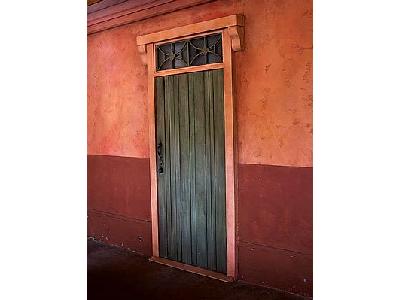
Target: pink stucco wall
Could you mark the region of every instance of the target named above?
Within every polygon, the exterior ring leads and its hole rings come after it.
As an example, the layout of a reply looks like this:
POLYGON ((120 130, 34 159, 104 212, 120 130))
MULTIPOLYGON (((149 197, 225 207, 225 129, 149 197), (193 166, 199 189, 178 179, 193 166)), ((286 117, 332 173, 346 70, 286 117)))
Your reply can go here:
POLYGON ((234 81, 236 92, 239 162, 246 164, 261 164, 291 166, 312 166, 312 0, 261 1, 241 1, 221 0, 212 3, 198 6, 94 34, 88 36, 88 117, 88 154, 104 154, 145 158, 149 157, 148 148, 147 87, 146 67, 142 64, 138 55, 136 44, 136 35, 175 27, 232 14, 242 14, 246 17, 245 34, 245 50, 233 54, 235 72, 234 81))
POLYGON ((88 42, 88 233, 105 241, 125 247, 146 255, 151 255, 150 187, 147 104, 147 67, 141 62, 136 44, 135 36, 234 14, 245 15, 245 47, 243 51, 233 53, 233 58, 237 135, 239 158, 237 172, 238 183, 237 206, 238 267, 239 279, 254 283, 278 288, 308 296, 312 295, 312 49, 312 0, 217 0, 212 2, 89 35, 88 42))

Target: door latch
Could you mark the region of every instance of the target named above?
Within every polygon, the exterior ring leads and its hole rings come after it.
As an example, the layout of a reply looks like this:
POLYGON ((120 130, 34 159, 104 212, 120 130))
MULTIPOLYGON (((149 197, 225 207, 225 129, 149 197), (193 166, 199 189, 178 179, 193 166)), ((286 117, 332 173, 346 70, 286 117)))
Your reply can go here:
POLYGON ((158 172, 159 174, 163 174, 164 173, 163 171, 164 165, 162 151, 162 144, 160 141, 157 145, 157 154, 159 159, 159 163, 158 172))

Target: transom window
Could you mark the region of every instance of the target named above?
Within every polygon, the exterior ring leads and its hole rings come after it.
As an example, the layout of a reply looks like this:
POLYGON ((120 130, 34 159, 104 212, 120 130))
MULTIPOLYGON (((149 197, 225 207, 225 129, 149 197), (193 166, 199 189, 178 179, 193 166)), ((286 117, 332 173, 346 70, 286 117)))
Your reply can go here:
POLYGON ((222 52, 222 37, 221 33, 217 33, 185 40, 175 41, 177 42, 167 43, 156 46, 156 63, 157 71, 171 69, 175 69, 192 66, 197 66, 214 63, 220 63, 223 61, 222 52))

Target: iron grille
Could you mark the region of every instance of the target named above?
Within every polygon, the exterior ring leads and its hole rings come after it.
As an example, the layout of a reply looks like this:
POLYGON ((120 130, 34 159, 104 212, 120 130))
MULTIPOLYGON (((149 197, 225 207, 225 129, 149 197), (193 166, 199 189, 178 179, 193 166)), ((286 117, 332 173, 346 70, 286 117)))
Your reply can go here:
POLYGON ((156 63, 157 71, 171 69, 176 69, 191 66, 196 66, 214 63, 219 63, 223 61, 222 52, 222 37, 221 33, 199 37, 163 44, 156 46, 156 63))

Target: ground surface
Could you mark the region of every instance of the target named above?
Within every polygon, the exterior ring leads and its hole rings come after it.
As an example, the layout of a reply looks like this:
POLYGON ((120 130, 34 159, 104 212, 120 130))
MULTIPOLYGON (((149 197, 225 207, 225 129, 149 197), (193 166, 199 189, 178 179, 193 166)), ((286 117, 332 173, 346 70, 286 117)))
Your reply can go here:
POLYGON ((92 240, 88 240, 88 255, 87 259, 88 267, 88 299, 110 299, 114 300, 125 299, 144 299, 155 300, 160 299, 167 300, 172 299, 176 300, 206 299, 255 300, 259 299, 274 300, 301 300, 305 298, 268 289, 241 283, 228 283, 179 270, 152 262, 143 257, 122 249, 108 246, 92 240))

